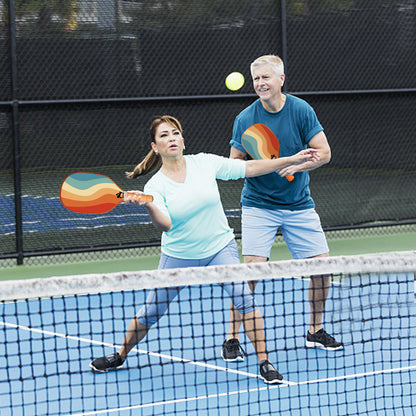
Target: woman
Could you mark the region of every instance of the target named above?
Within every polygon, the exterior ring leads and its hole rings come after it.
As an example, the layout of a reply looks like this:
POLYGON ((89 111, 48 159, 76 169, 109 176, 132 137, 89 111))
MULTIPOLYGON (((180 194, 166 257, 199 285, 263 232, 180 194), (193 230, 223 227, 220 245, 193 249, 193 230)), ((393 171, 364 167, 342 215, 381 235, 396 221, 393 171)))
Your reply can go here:
MULTIPOLYGON (((291 165, 319 159, 318 151, 310 149, 304 150, 293 156, 279 159, 256 161, 233 160, 210 154, 182 155, 185 147, 180 121, 171 116, 167 115, 154 119, 150 127, 152 149, 143 161, 131 172, 126 174, 131 179, 161 167, 159 171, 148 181, 144 188, 144 193, 153 195, 153 202, 141 202, 138 197, 143 192, 135 191, 125 197, 125 202, 145 206, 154 226, 163 232, 159 269, 230 264, 240 263, 237 247, 233 233, 228 224, 221 202, 216 179, 228 180, 267 174, 291 165)), ((150 328, 165 312, 169 303, 178 293, 178 288, 159 288, 151 291, 145 303, 130 323, 122 346, 118 352, 95 360, 89 364, 93 371, 104 372, 121 367, 130 351, 145 337, 150 328)), ((260 376, 267 383, 281 383, 283 378, 268 360, 262 316, 256 304, 247 282, 222 284, 241 315, 241 319, 246 333, 253 345, 260 364, 260 376)))

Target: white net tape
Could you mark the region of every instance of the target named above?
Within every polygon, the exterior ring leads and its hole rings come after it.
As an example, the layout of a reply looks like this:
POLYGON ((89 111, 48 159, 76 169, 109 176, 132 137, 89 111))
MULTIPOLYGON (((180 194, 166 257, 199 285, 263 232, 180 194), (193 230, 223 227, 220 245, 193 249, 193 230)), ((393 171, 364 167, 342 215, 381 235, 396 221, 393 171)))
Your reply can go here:
POLYGON ((132 272, 120 272, 105 274, 93 274, 32 279, 0 282, 0 300, 12 300, 19 299, 92 293, 99 293, 126 290, 135 290, 147 288, 217 283, 230 281, 253 280, 275 277, 307 277, 311 275, 334 274, 393 273, 416 272, 416 251, 407 251, 360 255, 324 257, 300 260, 276 261, 260 263, 161 270, 151 270, 132 272))

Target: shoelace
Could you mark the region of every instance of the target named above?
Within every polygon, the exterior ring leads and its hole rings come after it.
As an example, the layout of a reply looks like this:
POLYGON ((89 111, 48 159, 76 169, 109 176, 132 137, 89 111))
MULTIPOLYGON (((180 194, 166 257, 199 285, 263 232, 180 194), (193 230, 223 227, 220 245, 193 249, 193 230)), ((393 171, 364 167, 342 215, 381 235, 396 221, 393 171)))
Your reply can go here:
POLYGON ((331 341, 335 341, 335 338, 333 337, 325 331, 323 329, 322 335, 321 333, 320 338, 323 338, 331 341))
POLYGON ((336 345, 340 344, 335 340, 335 338, 329 334, 324 330, 322 330, 322 333, 318 335, 318 340, 320 340, 328 345, 336 345))
POLYGON ((278 373, 278 372, 268 360, 265 360, 265 361, 261 363, 261 371, 264 373, 269 373, 273 372, 274 373, 278 373))
POLYGON ((244 356, 248 357, 248 355, 241 345, 238 340, 235 341, 227 343, 227 350, 232 351, 236 349, 239 351, 241 351, 244 356))
POLYGON ((109 355, 105 357, 105 358, 108 362, 110 365, 120 365, 124 363, 124 359, 117 353, 111 355, 109 355))

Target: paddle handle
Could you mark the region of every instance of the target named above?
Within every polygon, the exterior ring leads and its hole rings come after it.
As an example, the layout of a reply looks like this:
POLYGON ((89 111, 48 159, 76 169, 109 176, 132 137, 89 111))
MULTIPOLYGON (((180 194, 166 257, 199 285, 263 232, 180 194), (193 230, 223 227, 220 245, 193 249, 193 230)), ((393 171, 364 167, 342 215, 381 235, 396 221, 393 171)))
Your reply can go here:
POLYGON ((133 197, 132 199, 137 201, 148 202, 152 202, 153 200, 153 196, 151 195, 145 194, 141 194, 131 193, 127 191, 125 192, 123 197, 128 195, 133 197))

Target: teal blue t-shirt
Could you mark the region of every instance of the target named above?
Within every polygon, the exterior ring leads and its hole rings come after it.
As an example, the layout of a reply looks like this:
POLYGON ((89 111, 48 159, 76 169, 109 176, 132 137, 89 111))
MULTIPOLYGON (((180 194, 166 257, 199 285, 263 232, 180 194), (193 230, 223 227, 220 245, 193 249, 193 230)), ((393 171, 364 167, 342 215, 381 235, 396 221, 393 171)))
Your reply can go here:
POLYGON ((229 226, 221 201, 216 179, 227 180, 245 178, 245 162, 238 160, 234 160, 210 154, 201 153, 196 155, 186 155, 186 177, 184 183, 178 183, 172 180, 159 171, 148 181, 144 188, 144 193, 153 195, 155 204, 164 214, 169 216, 172 222, 171 230, 162 233, 162 240, 161 249, 164 254, 181 259, 202 259, 214 255, 228 244, 234 237, 233 231, 229 226))
MULTIPOLYGON (((235 119, 233 130, 233 136, 230 145, 244 152, 245 151, 241 143, 241 136, 246 129, 256 123, 262 123, 269 127, 279 140, 279 157, 290 156, 306 148, 309 141, 318 133, 323 130, 312 107, 306 101, 286 93, 286 101, 282 109, 276 113, 272 113, 265 110, 259 99, 241 112, 235 119)), ((246 178, 241 197, 241 206, 251 206, 260 208, 271 209, 301 210, 316 207, 311 197, 309 187, 309 175, 306 171, 294 174, 295 179, 291 182, 274 173, 253 178, 246 178)))

